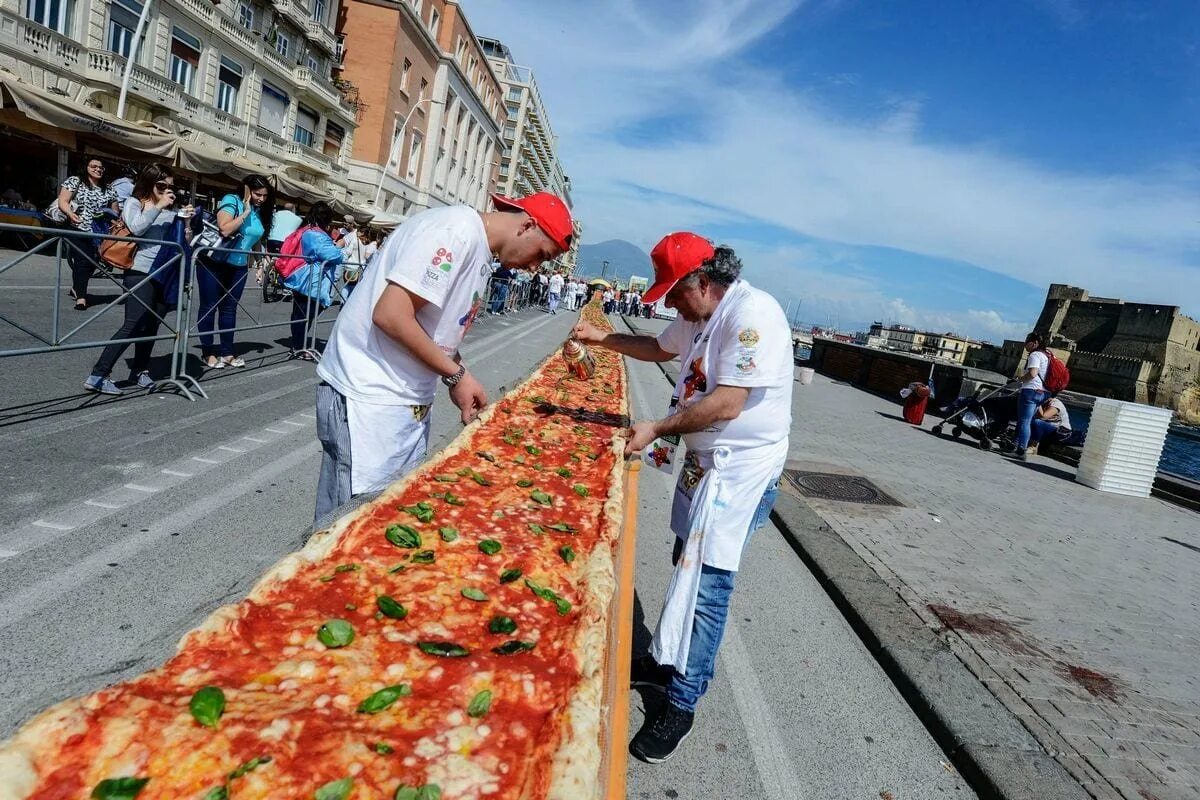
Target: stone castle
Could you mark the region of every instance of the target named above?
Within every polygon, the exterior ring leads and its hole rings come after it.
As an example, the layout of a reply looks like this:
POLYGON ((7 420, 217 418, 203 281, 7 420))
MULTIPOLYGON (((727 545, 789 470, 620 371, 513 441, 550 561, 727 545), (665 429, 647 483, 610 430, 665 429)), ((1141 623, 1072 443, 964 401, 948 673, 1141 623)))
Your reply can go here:
MULTIPOLYGON (((1185 422, 1200 423, 1200 322, 1181 313, 1178 306, 1132 303, 1117 299, 1090 296, 1087 290, 1062 284, 1051 284, 1034 330, 1050 333, 1050 347, 1068 366, 1071 372, 1070 391, 1173 408, 1185 422)), ((1006 340, 1001 348, 984 348, 969 355, 967 364, 992 369, 1005 375, 1016 375, 1025 359, 1023 342, 1006 340)))

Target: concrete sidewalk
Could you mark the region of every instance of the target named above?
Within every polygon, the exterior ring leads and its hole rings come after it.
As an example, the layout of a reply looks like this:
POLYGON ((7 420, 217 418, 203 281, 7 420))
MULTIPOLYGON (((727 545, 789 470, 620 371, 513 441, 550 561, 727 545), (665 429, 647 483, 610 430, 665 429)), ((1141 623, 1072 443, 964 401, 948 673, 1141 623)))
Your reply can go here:
MULTIPOLYGON (((844 584, 852 618, 882 635, 906 627, 912 612, 958 656, 944 663, 933 649, 907 667, 926 673, 897 675, 915 706, 926 704, 954 737, 965 730, 995 738, 1003 751, 989 750, 991 780, 1000 796, 1071 797, 1041 760, 1051 755, 1090 797, 1135 800, 1170 800, 1200 797, 1200 693, 1196 665, 1200 650, 1200 516, 1162 502, 1103 494, 1074 482, 1071 468, 1036 457, 1024 465, 933 434, 902 422, 896 404, 818 375, 811 386, 796 387, 791 465, 803 470, 864 476, 904 505, 894 507, 803 497, 792 515, 810 562, 834 563, 843 574, 823 577, 844 584), (994 713, 988 695, 971 695, 961 663, 1042 745, 1037 752, 1027 749, 1011 717, 994 713), (870 580, 863 580, 827 541, 831 531, 852 550, 870 580), (997 755, 1011 762, 1011 777, 1035 784, 1007 785, 997 755), (885 598, 869 586, 872 580, 891 587, 885 598), (1058 789, 1036 789, 1039 776, 1058 789)), ((776 509, 787 517, 786 501, 776 509)))

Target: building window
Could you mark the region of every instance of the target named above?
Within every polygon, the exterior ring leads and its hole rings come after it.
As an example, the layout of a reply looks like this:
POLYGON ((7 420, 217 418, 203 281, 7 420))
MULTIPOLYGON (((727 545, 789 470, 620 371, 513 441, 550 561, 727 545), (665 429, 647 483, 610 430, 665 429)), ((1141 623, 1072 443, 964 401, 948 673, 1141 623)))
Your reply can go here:
POLYGON ((440 22, 440 15, 435 8, 431 8, 430 20, 429 21, 429 26, 432 36, 436 40, 439 32, 440 22))
POLYGON ((327 0, 313 0, 312 13, 312 18, 323 25, 326 23, 327 13, 327 0))
POLYGON ((410 4, 419 17, 420 13, 422 4, 422 0, 409 0, 410 4))
POLYGON ((278 54, 284 58, 288 58, 290 50, 290 41, 287 35, 282 31, 278 31, 276 35, 275 48, 278 54))
POLYGON ((302 106, 298 106, 297 111, 293 140, 300 144, 311 148, 315 146, 316 138, 316 131, 319 121, 318 115, 313 111, 302 106))
POLYGON ((243 2, 238 5, 238 21, 241 26, 248 30, 253 30, 254 26, 254 8, 248 3, 243 2))
POLYGON ((414 131, 412 137, 408 162, 407 179, 414 182, 417 178, 422 147, 422 135, 418 132, 414 131))
POLYGON ((400 80, 400 89, 407 91, 409 83, 409 80, 412 64, 410 60, 404 59, 401 77, 400 80))
POLYGON ((324 154, 336 159, 340 154, 343 144, 345 136, 345 132, 343 128, 332 122, 327 121, 323 146, 323 150, 324 154))
POLYGON ((239 64, 221 56, 219 65, 216 100, 217 107, 226 113, 232 115, 238 115, 238 101, 243 74, 243 68, 239 64))
POLYGON ((426 79, 422 78, 420 82, 420 87, 418 96, 418 100, 422 100, 426 97, 426 93, 428 88, 428 82, 426 79))
POLYGON ((462 36, 457 37, 455 60, 461 65, 464 63, 466 51, 466 42, 462 36))
POLYGON ((72 21, 74 13, 74 4, 72 0, 26 0, 26 18, 66 36, 71 35, 72 21))
POLYGON ((519 88, 513 87, 508 89, 507 100, 511 102, 520 102, 522 95, 522 90, 519 88))
MULTIPOLYGON (((112 52, 128 58, 130 54, 134 35, 143 6, 135 0, 113 0, 110 6, 110 15, 108 33, 108 49, 112 52)), ((145 32, 143 31, 141 45, 145 44, 145 32)), ((141 59, 141 52, 144 48, 139 45, 139 62, 141 59)))
POLYGON ((281 135, 284 130, 290 101, 288 95, 283 91, 264 81, 262 87, 259 116, 259 126, 265 130, 281 135))
POLYGON ((201 44, 200 40, 177 27, 173 27, 172 32, 169 67, 169 75, 170 79, 180 85, 186 93, 192 94, 195 75, 198 69, 201 52, 201 44))
POLYGON ((315 75, 321 75, 320 64, 319 60, 315 56, 309 55, 306 60, 306 67, 315 75))

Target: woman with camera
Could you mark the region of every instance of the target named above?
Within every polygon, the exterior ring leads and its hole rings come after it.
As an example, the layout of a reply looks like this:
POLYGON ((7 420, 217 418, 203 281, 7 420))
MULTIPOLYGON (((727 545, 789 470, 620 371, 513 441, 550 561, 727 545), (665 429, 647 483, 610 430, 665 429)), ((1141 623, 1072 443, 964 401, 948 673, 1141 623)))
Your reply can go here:
MULTIPOLYGON (((119 395, 123 392, 109 377, 114 365, 130 344, 125 339, 154 336, 169 305, 162 293, 162 284, 150 275, 162 245, 142 241, 137 247, 131 264, 122 277, 125 292, 123 325, 113 336, 113 342, 104 348, 84 386, 86 390, 109 395, 119 395)), ((131 236, 151 240, 164 241, 170 239, 170 230, 177 216, 188 219, 194 213, 190 204, 178 210, 172 209, 175 203, 174 176, 168 168, 160 164, 150 164, 138 174, 130 197, 125 204, 121 216, 131 236)), ((157 387, 147 371, 154 341, 135 342, 130 382, 150 391, 157 387)))

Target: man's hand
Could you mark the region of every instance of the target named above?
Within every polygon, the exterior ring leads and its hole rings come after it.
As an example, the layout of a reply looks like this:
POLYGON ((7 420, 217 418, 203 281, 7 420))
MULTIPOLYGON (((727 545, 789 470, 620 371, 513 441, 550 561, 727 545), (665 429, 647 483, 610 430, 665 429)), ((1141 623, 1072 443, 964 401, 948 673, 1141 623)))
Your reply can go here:
POLYGON ((457 384, 449 389, 450 400, 461 410, 461 421, 465 425, 474 420, 487 404, 487 396, 483 387, 470 372, 465 372, 457 384))
POLYGON ((580 321, 575 327, 572 332, 573 335, 580 343, 601 345, 608 334, 602 331, 593 325, 585 321, 580 321))
POLYGON ((628 456, 643 449, 654 441, 657 436, 656 424, 652 421, 640 421, 634 423, 630 429, 630 434, 625 449, 624 454, 628 456))

